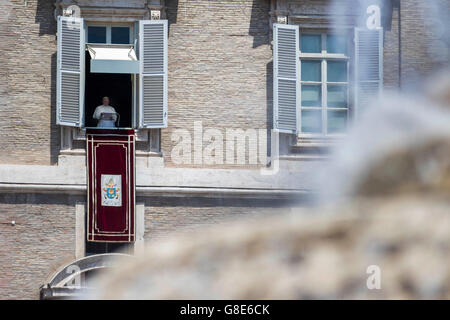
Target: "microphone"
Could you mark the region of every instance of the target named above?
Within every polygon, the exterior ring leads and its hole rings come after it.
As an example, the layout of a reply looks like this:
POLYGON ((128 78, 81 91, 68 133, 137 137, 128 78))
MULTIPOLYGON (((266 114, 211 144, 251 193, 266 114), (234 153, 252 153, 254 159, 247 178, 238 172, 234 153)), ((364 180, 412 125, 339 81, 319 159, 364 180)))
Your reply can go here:
POLYGON ((101 114, 101 120, 113 121, 112 120, 114 119, 114 115, 118 116, 117 117, 117 120, 114 122, 117 122, 117 127, 120 127, 120 114, 116 112, 105 112, 101 114))
POLYGON ((116 112, 117 118, 117 122, 116 120, 117 124, 117 127, 120 127, 120 114, 116 112))

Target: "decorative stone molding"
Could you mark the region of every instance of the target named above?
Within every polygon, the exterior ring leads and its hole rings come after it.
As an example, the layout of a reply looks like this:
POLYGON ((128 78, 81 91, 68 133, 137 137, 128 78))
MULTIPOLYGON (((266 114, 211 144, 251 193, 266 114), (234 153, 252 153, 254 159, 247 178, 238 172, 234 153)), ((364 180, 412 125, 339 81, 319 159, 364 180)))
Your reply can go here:
POLYGON ((149 0, 148 3, 147 7, 150 13, 150 18, 151 20, 155 20, 166 19, 166 11, 165 0, 149 0))
POLYGON ((287 16, 285 15, 281 15, 277 16, 277 23, 282 24, 287 24, 288 20, 287 16))
POLYGON ((148 0, 148 2, 147 6, 149 10, 150 14, 153 11, 159 11, 160 15, 160 19, 165 19, 166 17, 166 9, 165 0, 148 0))
MULTIPOLYGON (((68 133, 72 141, 74 140, 81 141, 85 141, 86 137, 86 131, 82 129, 78 128, 73 128, 61 127, 64 129, 62 133, 62 135, 67 135, 68 133)), ((142 142, 150 141, 150 132, 152 131, 153 134, 157 134, 158 132, 154 130, 148 129, 136 129, 136 135, 137 141, 144 141, 142 142)))
MULTIPOLYGON (((293 24, 298 25, 303 28, 318 28, 323 29, 332 28, 336 27, 336 22, 333 17, 328 15, 318 14, 310 14, 308 15, 293 15, 289 16, 289 24, 293 24)), ((357 15, 348 15, 340 18, 339 21, 339 28, 354 28, 357 24, 357 15)))
MULTIPOLYGON (((77 5, 80 9, 80 16, 90 21, 111 22, 109 21, 124 22, 134 22, 140 20, 151 18, 151 11, 159 11, 160 20, 165 18, 165 7, 164 0, 137 0, 130 2, 117 0, 115 1, 117 5, 105 5, 104 1, 94 0, 77 1, 73 0, 57 0, 55 3, 55 19, 60 15, 65 14, 64 10, 66 10, 71 6, 77 5)), ((155 12, 155 17, 157 16, 157 12, 155 12)))
POLYGON ((298 25, 303 28, 327 28, 336 27, 336 23, 338 23, 340 28, 354 28, 357 24, 358 10, 354 9, 355 10, 341 11, 346 13, 338 17, 333 12, 329 12, 329 3, 316 1, 318 2, 309 1, 292 3, 286 0, 271 0, 271 11, 269 12, 271 24, 271 28, 273 23, 290 24, 298 25))
POLYGON ((288 23, 288 19, 289 13, 287 10, 274 10, 272 9, 269 13, 270 19, 272 23, 283 23, 287 24, 288 23), (287 22, 283 22, 284 19, 287 22))
MULTIPOLYGON (((85 130, 79 128, 63 127, 61 129, 61 149, 58 158, 58 166, 85 166, 85 161, 86 153, 85 146, 86 134, 85 130)), ((159 129, 136 129, 136 141, 139 143, 136 152, 136 156, 137 166, 144 167, 149 167, 150 158, 162 158, 162 154, 160 150, 160 133, 159 129)))
POLYGON ((161 11, 159 10, 151 10, 150 13, 151 20, 160 20, 161 18, 161 11))
POLYGON ((283 3, 281 3, 281 5, 279 0, 271 0, 270 5, 269 19, 270 31, 270 37, 271 47, 273 50, 273 43, 272 45, 273 35, 272 31, 273 29, 273 24, 276 23, 288 24, 289 22, 288 18, 289 14, 289 11, 285 9, 285 7, 283 3), (280 8, 284 8, 281 11, 280 8))

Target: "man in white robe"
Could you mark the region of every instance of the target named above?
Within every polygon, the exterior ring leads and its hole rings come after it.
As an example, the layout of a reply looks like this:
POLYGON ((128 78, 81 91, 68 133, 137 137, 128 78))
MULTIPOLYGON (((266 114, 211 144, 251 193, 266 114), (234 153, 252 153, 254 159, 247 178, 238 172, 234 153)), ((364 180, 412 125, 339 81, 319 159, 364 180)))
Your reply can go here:
POLYGON ((99 120, 97 126, 97 127, 108 128, 113 128, 115 127, 115 123, 117 120, 117 114, 115 110, 112 106, 109 105, 110 101, 109 97, 103 97, 103 104, 97 107, 96 107, 95 111, 93 115, 93 118, 99 120))

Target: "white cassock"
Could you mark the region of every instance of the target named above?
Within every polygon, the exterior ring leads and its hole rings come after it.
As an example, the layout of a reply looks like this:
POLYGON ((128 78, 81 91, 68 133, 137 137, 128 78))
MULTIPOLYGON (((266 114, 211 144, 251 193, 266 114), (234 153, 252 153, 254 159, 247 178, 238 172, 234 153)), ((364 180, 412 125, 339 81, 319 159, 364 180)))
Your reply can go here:
POLYGON ((115 127, 115 123, 117 119, 116 111, 115 110, 112 106, 108 106, 101 105, 97 107, 96 107, 95 111, 93 115, 93 118, 99 120, 97 126, 98 127, 113 128, 115 127), (113 120, 111 120, 101 119, 102 113, 114 113, 113 118, 113 120))

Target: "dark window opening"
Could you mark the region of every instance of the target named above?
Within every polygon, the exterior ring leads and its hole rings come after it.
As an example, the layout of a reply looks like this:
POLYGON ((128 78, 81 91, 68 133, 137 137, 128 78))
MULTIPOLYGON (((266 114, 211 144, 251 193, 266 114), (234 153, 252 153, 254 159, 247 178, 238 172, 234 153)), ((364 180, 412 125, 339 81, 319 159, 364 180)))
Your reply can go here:
POLYGON ((130 42, 130 28, 128 27, 112 27, 111 30, 111 43, 114 44, 129 44, 130 42))
POLYGON ((132 107, 133 103, 132 94, 132 74, 100 73, 90 73, 90 54, 86 51, 86 68, 85 91, 85 127, 97 127, 97 120, 92 118, 96 107, 102 104, 102 98, 107 95, 110 99, 110 104, 119 115, 116 127, 128 128, 132 128, 132 107))
POLYGON ((98 26, 89 26, 88 29, 88 43, 106 43, 106 27, 98 26))
POLYGON ((96 242, 86 241, 86 256, 97 254, 112 253, 119 253, 134 254, 134 243, 125 243, 103 242, 96 242))

